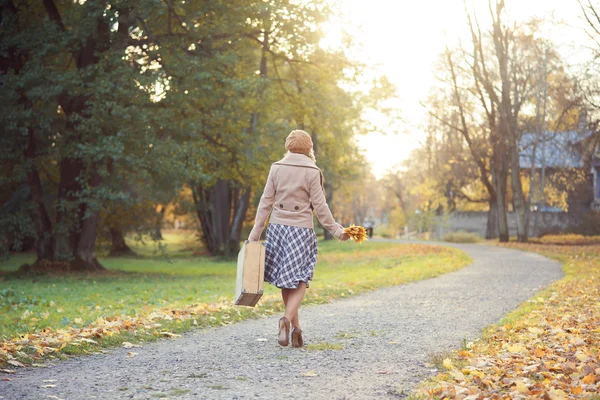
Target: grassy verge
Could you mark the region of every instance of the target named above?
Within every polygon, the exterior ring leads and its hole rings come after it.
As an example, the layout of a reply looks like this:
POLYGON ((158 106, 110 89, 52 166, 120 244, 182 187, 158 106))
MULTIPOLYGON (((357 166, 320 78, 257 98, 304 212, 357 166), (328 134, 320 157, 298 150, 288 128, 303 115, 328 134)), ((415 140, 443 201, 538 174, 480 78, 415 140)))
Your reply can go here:
POLYGON ((590 398, 600 400, 600 277, 600 246, 575 246, 561 243, 554 245, 509 243, 504 246, 535 252, 562 262, 565 277, 539 293, 506 316, 500 323, 487 328, 480 339, 444 359, 439 368, 441 372, 432 380, 424 383, 414 394, 415 398, 464 398, 474 399, 535 398, 556 400, 576 398, 590 398))
MULTIPOLYGON (((232 305, 236 268, 235 262, 205 257, 190 257, 188 248, 178 242, 179 250, 168 257, 158 255, 134 258, 107 258, 100 260, 110 271, 102 275, 43 276, 32 278, 17 278, 5 273, 0 279, 0 363, 17 365, 34 363, 46 357, 62 357, 66 354, 79 354, 96 351, 101 347, 124 345, 130 347, 138 342, 163 337, 171 337, 197 326, 226 325, 240 320, 273 314, 282 311, 277 289, 267 284, 264 295, 256 308, 236 307, 232 305)), ((316 304, 378 288, 428 278, 460 268, 468 264, 469 258, 457 250, 417 244, 368 243, 360 244, 332 242, 320 243, 319 262, 304 304, 316 304)), ((28 261, 22 256, 9 263, 0 264, 0 271, 14 271, 19 264, 28 261)))

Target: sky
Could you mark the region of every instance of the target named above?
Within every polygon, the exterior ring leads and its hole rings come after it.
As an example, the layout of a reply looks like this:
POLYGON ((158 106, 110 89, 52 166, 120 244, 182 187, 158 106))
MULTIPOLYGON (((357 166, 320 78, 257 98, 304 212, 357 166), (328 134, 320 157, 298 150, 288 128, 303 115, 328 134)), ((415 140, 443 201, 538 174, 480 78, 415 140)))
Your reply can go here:
MULTIPOLYGON (((337 0, 342 12, 325 27, 328 35, 322 45, 334 47, 338 45, 341 31, 346 29, 361 42, 351 55, 368 63, 373 70, 383 73, 397 86, 398 98, 393 100, 394 107, 400 108, 401 122, 392 123, 393 128, 386 132, 374 132, 356 138, 372 168, 373 172, 378 179, 389 169, 406 159, 412 150, 418 147, 424 138, 423 127, 427 114, 421 104, 428 96, 432 87, 435 83, 434 66, 446 43, 454 43, 468 32, 465 22, 463 0, 337 0)), ((587 39, 583 29, 585 25, 577 0, 506 0, 511 19, 524 20, 534 16, 562 20, 567 24, 552 24, 545 34, 558 43, 560 52, 569 60, 573 61, 584 57, 581 46, 587 39)), ((487 15, 487 0, 467 0, 478 9, 482 25, 487 15)), ((382 122, 376 125, 387 126, 389 121, 382 122)))

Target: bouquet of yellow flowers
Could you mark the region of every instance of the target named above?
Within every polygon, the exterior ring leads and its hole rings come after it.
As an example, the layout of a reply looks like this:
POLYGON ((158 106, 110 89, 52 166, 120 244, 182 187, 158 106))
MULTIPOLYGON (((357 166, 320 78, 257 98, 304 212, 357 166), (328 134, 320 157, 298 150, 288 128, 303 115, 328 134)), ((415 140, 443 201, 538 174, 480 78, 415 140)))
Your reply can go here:
POLYGON ((349 235, 350 238, 357 243, 360 243, 367 240, 367 234, 366 229, 362 226, 351 225, 351 226, 344 229, 344 232, 349 235))

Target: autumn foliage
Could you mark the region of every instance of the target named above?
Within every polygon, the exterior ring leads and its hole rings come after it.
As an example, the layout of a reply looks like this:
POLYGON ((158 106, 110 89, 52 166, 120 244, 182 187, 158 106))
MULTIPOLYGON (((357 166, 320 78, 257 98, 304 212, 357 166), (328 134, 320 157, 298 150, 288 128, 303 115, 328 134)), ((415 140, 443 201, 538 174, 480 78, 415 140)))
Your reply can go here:
POLYGON ((509 322, 490 328, 483 338, 471 344, 443 362, 444 371, 435 378, 434 383, 424 386, 417 391, 428 398, 470 399, 500 399, 511 398, 556 400, 589 397, 600 392, 600 246, 530 245, 512 243, 505 246, 536 252, 563 261, 566 277, 524 304, 507 318, 509 322))

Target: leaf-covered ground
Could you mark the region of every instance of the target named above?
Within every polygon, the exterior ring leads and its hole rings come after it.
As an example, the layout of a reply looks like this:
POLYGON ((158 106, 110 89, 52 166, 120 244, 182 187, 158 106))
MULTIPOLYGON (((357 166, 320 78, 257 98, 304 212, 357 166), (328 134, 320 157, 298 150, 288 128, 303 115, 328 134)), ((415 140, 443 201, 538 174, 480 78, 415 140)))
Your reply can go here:
POLYGON ((600 399, 600 245, 587 246, 528 244, 509 243, 505 246, 538 253, 563 262, 565 277, 518 308, 497 325, 488 328, 483 337, 440 362, 437 366, 441 371, 435 379, 422 385, 415 393, 415 397, 447 399, 539 399, 554 400, 584 398, 600 399))
MULTIPOLYGON (((161 258, 123 259, 106 259, 101 262, 112 272, 96 276, 52 276, 29 278, 0 277, 0 365, 16 367, 26 364, 37 364, 44 358, 86 353, 110 346, 133 346, 136 342, 174 335, 197 326, 217 326, 282 311, 277 288, 267 285, 265 294, 256 308, 236 307, 232 305, 236 267, 234 262, 216 261, 206 257, 175 257, 168 262, 161 258)), ((456 250, 417 244, 367 243, 362 244, 329 242, 320 244, 320 254, 314 281, 307 295, 305 304, 316 304, 374 289, 432 277, 466 266, 470 261, 467 256, 456 250)), ((13 267, 3 265, 5 271, 13 267)))

